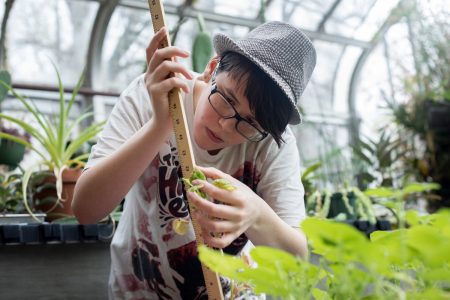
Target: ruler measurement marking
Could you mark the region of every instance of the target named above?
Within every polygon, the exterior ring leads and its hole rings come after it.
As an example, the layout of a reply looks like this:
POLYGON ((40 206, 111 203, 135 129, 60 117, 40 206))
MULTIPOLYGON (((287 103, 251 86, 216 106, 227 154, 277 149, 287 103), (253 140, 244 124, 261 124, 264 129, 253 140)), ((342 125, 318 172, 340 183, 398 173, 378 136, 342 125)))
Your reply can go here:
MULTIPOLYGON (((172 117, 181 168, 184 177, 189 178, 193 170, 195 163, 187 124, 180 89, 177 88, 169 92, 169 111, 172 117)), ((201 264, 206 287, 209 300, 223 300, 223 293, 218 274, 214 272, 203 264, 201 264)), ((165 26, 165 21, 164 12, 161 0, 148 0, 152 22, 155 33, 165 26)), ((204 241, 200 227, 195 218, 192 218, 192 223, 194 230, 197 245, 204 245, 204 241)), ((167 33, 166 37, 162 41, 159 46, 161 48, 167 47, 171 44, 167 33)), ((188 201, 188 204, 191 210, 195 209, 188 201)))

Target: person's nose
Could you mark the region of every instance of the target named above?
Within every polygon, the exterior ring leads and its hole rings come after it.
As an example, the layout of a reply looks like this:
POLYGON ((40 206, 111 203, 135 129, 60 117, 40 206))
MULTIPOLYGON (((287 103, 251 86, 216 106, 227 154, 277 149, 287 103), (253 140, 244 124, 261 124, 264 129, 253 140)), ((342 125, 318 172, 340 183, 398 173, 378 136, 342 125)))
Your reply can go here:
POLYGON ((235 130, 235 125, 237 120, 234 118, 230 118, 226 119, 221 117, 219 120, 219 123, 223 130, 223 131, 231 133, 232 132, 235 130))

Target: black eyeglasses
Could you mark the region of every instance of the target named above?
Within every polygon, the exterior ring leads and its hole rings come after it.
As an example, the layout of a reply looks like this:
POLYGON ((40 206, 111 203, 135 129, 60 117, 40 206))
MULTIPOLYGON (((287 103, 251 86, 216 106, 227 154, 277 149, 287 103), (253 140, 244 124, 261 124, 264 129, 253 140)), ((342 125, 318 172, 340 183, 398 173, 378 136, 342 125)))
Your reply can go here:
POLYGON ((250 141, 254 142, 258 142, 264 139, 268 134, 268 133, 257 127, 258 125, 252 123, 239 115, 237 111, 227 98, 217 89, 216 83, 212 83, 211 92, 208 98, 209 102, 218 115, 224 119, 228 119, 235 118, 237 121, 235 125, 235 128, 237 132, 250 141))

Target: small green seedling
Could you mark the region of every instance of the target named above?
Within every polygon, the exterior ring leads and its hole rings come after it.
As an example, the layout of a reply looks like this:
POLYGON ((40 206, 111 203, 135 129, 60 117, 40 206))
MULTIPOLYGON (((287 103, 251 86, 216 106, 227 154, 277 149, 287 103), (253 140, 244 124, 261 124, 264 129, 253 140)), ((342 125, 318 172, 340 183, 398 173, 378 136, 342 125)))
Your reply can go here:
MULTIPOLYGON (((207 194, 200 190, 204 185, 194 185, 192 182, 195 180, 202 180, 206 181, 207 179, 203 172, 198 169, 194 169, 194 170, 190 178, 182 178, 183 181, 186 187, 187 191, 194 192, 201 197, 208 200, 207 194)), ((178 234, 183 235, 187 233, 190 224, 190 220, 179 218, 177 219, 173 220, 172 225, 174 231, 178 234)), ((228 180, 222 178, 218 179, 212 180, 212 184, 217 187, 228 191, 232 191, 236 189, 228 180)))

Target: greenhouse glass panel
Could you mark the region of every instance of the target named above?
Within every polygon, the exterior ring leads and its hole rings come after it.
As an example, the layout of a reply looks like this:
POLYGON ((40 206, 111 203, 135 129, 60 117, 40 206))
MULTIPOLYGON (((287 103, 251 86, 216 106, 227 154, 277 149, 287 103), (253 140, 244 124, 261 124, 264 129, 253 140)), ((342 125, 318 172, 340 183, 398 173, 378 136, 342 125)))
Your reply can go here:
POLYGON ((18 0, 14 3, 8 23, 8 41, 7 41, 9 65, 14 82, 57 85, 56 77, 52 62, 56 64, 63 80, 64 86, 74 86, 78 79, 86 63, 86 54, 93 23, 99 3, 88 1, 73 1, 55 0, 51 1, 39 0, 32 1, 18 0))
POLYGON ((357 115, 362 119, 361 131, 362 135, 376 136, 379 129, 389 121, 389 112, 386 108, 389 101, 402 98, 406 100, 405 95, 400 96, 402 89, 402 82, 401 78, 404 71, 414 69, 414 63, 412 54, 412 50, 408 41, 408 35, 407 28, 405 24, 400 23, 392 27, 385 36, 386 44, 389 44, 389 48, 385 49, 385 44, 381 43, 376 47, 362 69, 361 76, 357 85, 357 94, 355 104, 357 115), (385 59, 388 52, 390 60, 385 59), (395 86, 390 85, 395 83, 395 86))
POLYGON ((332 33, 341 35, 349 37, 353 36, 354 31, 360 26, 374 5, 377 0, 350 0, 348 1, 341 1, 333 13, 328 21, 325 25, 325 31, 328 33, 332 33))
POLYGON ((312 113, 313 114, 320 114, 333 108, 333 90, 335 78, 335 73, 338 66, 341 55, 344 49, 342 45, 329 43, 327 42, 315 41, 314 43, 317 53, 317 61, 315 70, 309 83, 302 97, 300 105, 304 110, 306 114, 312 113))
POLYGON ((316 1, 312 0, 306 1, 280 0, 275 0, 267 7, 266 15, 268 20, 282 20, 290 23, 303 29, 314 30, 317 28, 328 8, 333 4, 334 0, 316 1))
POLYGON ((338 184, 346 181, 351 183, 351 165, 349 155, 349 147, 348 149, 349 137, 348 130, 345 124, 338 124, 310 123, 309 122, 295 126, 290 126, 296 138, 300 156, 302 170, 321 160, 322 165, 318 172, 319 176, 319 180, 322 184, 329 183, 334 183, 338 184))
POLYGON ((377 0, 368 14, 363 21, 360 26, 357 26, 354 32, 353 38, 365 41, 369 41, 373 39, 380 28, 385 23, 389 16, 392 12, 399 4, 399 0, 377 0))
POLYGON ((209 11, 219 14, 223 15, 227 15, 235 17, 240 17, 250 19, 254 19, 257 17, 260 10, 260 1, 255 0, 251 1, 240 1, 218 0, 199 0, 194 2, 194 7, 200 10, 209 11))
MULTIPOLYGON (((125 88, 133 79, 145 70, 145 50, 153 34, 153 30, 148 10, 118 6, 115 11, 110 22, 103 47, 102 57, 101 76, 95 84, 96 88, 119 92, 125 88)), ((187 18, 179 28, 174 45, 188 51, 192 51, 192 43, 199 29, 197 20, 194 18, 187 18)), ((206 27, 211 36, 219 32, 227 34, 235 38, 243 37, 249 30, 249 27, 206 21, 206 27)), ((166 24, 168 24, 170 35, 173 42, 174 30, 179 21, 178 15, 166 14, 166 24)), ((190 69, 192 65, 190 59, 180 59, 180 62, 190 69)))
POLYGON ((334 103, 334 112, 342 116, 349 116, 349 97, 351 77, 352 77, 357 62, 362 53, 363 49, 358 47, 350 46, 344 47, 344 51, 339 61, 337 68, 336 78, 334 84, 334 95, 333 99, 334 103))
MULTIPOLYGON (((94 85, 96 89, 120 92, 138 75, 144 72, 146 67, 145 54, 145 50, 153 34, 149 11, 147 10, 117 6, 108 25, 102 52, 102 58, 100 72, 100 76, 95 79, 94 85)), ((167 24, 174 24, 174 17, 167 15, 167 24)))
POLYGON ((377 136, 380 132, 380 128, 390 123, 394 120, 392 109, 388 109, 389 104, 404 104, 411 101, 414 97, 428 90, 429 95, 438 95, 443 92, 438 87, 444 86, 449 73, 448 68, 449 55, 446 49, 450 27, 449 21, 450 10, 444 1, 436 1, 432 3, 427 1, 417 1, 417 15, 412 15, 409 20, 402 18, 399 23, 393 25, 385 35, 383 40, 371 54, 365 64, 360 76, 356 91, 357 98, 355 102, 356 110, 362 121, 361 130, 362 134, 368 136, 377 136), (419 78, 425 79, 420 82, 419 78))

